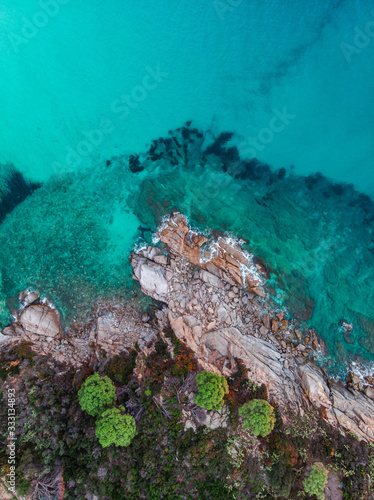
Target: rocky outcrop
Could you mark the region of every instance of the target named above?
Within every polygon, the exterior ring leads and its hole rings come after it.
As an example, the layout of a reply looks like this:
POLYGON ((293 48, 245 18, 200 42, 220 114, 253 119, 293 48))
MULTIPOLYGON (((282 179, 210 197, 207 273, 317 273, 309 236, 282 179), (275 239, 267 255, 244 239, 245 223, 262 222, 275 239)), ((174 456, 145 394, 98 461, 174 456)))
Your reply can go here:
POLYGON ((285 418, 288 408, 301 413, 305 411, 321 411, 327 421, 343 430, 347 430, 366 440, 374 441, 374 401, 365 394, 353 388, 347 389, 343 384, 329 380, 324 371, 313 362, 313 354, 320 346, 314 331, 307 332, 306 343, 302 342, 303 333, 287 320, 284 312, 274 313, 262 299, 261 278, 249 257, 231 244, 226 245, 224 237, 210 243, 210 251, 204 251, 203 246, 209 243, 204 236, 190 230, 181 214, 175 214, 159 232, 161 241, 168 246, 166 255, 160 261, 160 250, 151 247, 131 256, 134 274, 144 292, 167 305, 164 311, 175 334, 195 352, 202 368, 230 376, 236 369, 235 358, 240 358, 250 371, 250 379, 258 384, 266 384, 270 400, 277 403, 285 418), (244 280, 246 273, 251 279, 244 280))
POLYGON ((184 258, 192 264, 200 268, 208 271, 215 276, 234 286, 245 287, 263 298, 265 294, 261 286, 260 272, 264 272, 263 268, 259 264, 255 265, 249 256, 245 254, 242 249, 237 243, 233 243, 223 237, 219 237, 215 240, 207 248, 203 246, 208 242, 208 238, 191 230, 188 226, 185 218, 181 214, 177 213, 168 220, 165 226, 160 231, 160 240, 168 246, 170 252, 175 255, 184 258))
POLYGON ((142 317, 135 304, 130 301, 126 304, 113 302, 97 302, 91 319, 87 324, 79 325, 75 323, 64 332, 61 323, 60 313, 48 302, 39 302, 39 295, 29 291, 21 292, 20 298, 23 308, 18 314, 16 320, 0 334, 0 343, 17 342, 27 341, 32 343, 32 349, 40 354, 51 355, 58 361, 78 367, 94 359, 105 351, 108 358, 125 351, 129 352, 137 343, 140 349, 146 354, 157 333, 156 329, 148 323, 147 319, 142 317))
POLYGON ((3 329, 2 336, 19 338, 25 341, 37 341, 42 338, 46 341, 60 340, 63 335, 63 329, 61 323, 61 317, 59 311, 52 306, 52 304, 46 302, 34 303, 39 297, 25 292, 21 292, 20 299, 24 306, 18 314, 16 319, 10 326, 3 329), (30 301, 26 299, 33 297, 30 301))

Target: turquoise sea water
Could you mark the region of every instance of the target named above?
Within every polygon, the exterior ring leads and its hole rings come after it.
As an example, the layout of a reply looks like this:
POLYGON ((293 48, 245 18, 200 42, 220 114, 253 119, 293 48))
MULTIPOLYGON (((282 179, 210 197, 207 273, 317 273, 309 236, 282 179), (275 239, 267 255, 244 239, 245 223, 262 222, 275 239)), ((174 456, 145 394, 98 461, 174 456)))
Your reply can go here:
POLYGON ((249 249, 262 257, 274 272, 271 293, 280 304, 284 302, 301 321, 308 321, 328 342, 331 354, 341 364, 354 355, 374 359, 373 252, 373 210, 370 198, 374 196, 374 104, 374 7, 368 2, 340 0, 309 3, 250 0, 137 2, 62 0, 57 1, 3 0, 0 5, 0 118, 1 207, 0 220, 2 319, 7 322, 6 302, 27 285, 37 287, 58 303, 67 320, 76 315, 84 316, 100 294, 122 293, 132 283, 127 254, 140 237, 149 237, 162 215, 175 208, 185 212, 200 229, 219 228, 250 240, 249 249), (204 134, 197 141, 194 133, 188 156, 180 148, 183 137, 155 149, 148 153, 152 141, 183 125, 188 120, 204 134), (222 132, 233 132, 228 144, 206 150, 222 132), (351 338, 344 338, 338 324, 344 319, 355 324, 351 338), (140 154, 141 173, 129 170, 129 155, 140 154), (10 164, 33 185, 27 188, 13 172, 10 164), (236 146, 244 163, 227 147, 236 146), (358 192, 336 183, 351 183, 358 192), (332 180, 309 176, 318 172, 332 180), (270 164, 273 174, 263 164, 270 164))

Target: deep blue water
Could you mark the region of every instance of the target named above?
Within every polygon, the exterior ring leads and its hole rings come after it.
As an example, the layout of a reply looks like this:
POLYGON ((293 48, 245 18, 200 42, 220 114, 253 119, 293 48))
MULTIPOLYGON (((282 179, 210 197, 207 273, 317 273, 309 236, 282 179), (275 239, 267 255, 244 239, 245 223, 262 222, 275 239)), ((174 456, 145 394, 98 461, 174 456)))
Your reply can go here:
POLYGON ((315 327, 328 342, 331 355, 341 363, 357 354, 368 360, 374 358, 373 259, 373 211, 370 199, 374 194, 374 103, 374 7, 368 2, 340 0, 309 3, 250 0, 137 2, 64 0, 57 1, 3 0, 0 6, 0 59, 2 74, 0 81, 0 186, 1 302, 3 325, 8 319, 6 301, 27 285, 37 287, 58 303, 67 318, 87 314, 96 296, 125 292, 132 282, 127 255, 141 236, 148 237, 162 215, 172 208, 183 210, 200 229, 219 228, 250 240, 250 250, 261 256, 274 272, 271 291, 278 304, 286 304, 297 317, 315 327), (201 144, 194 146, 187 157, 172 157, 180 148, 173 140, 156 156, 147 153, 153 140, 165 136, 189 120, 203 133, 201 144), (229 143, 207 152, 208 146, 223 132, 233 133, 229 143), (338 323, 344 319, 355 324, 351 339, 344 338, 338 323), (129 155, 140 154, 141 173, 129 170, 129 155), (319 171, 328 179, 312 176, 319 171))

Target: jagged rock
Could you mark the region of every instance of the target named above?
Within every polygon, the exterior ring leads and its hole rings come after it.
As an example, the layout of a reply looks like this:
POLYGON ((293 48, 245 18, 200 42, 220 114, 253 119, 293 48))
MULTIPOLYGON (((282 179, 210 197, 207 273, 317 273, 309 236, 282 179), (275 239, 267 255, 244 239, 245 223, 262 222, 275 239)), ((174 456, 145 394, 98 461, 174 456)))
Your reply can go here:
POLYGON ((342 328, 347 332, 349 332, 353 330, 353 325, 344 321, 342 323, 342 328))
POLYGON ((272 319, 271 326, 272 333, 273 332, 277 332, 279 328, 278 323, 275 319, 272 319))
MULTIPOLYGON (((252 264, 238 244, 236 248, 220 236, 215 242, 215 250, 214 254, 202 251, 201 246, 208 241, 206 237, 190 230, 185 219, 180 213, 176 213, 161 230, 160 235, 160 240, 169 247, 171 253, 177 256, 185 258, 194 265, 203 269, 232 285, 243 287, 245 284, 242 277, 241 266, 245 265, 248 269, 253 267, 252 264)), ((253 273, 249 273, 246 278, 249 288, 258 295, 266 296, 261 286, 261 279, 253 273)))
POLYGON ((302 340, 302 332, 300 330, 296 329, 295 330, 295 334, 296 338, 300 341, 302 340))
POLYGON ((17 333, 14 328, 12 324, 11 326, 5 327, 2 332, 3 335, 12 337, 17 336, 17 333))
POLYGON ((319 346, 317 337, 314 331, 312 330, 310 330, 311 342, 312 348, 316 351, 317 351, 319 346))
POLYGON ((203 271, 201 274, 201 279, 206 283, 220 289, 224 289, 224 284, 220 278, 219 278, 215 275, 207 271, 203 271))
POLYGON ((268 314, 264 314, 262 318, 263 323, 267 330, 269 330, 271 325, 270 320, 270 316, 268 314))
POLYGON ((161 253, 160 249, 156 247, 150 246, 146 247, 148 248, 143 248, 143 249, 139 251, 139 254, 150 260, 154 260, 155 257, 160 255, 161 253))
POLYGON ((137 342, 140 349, 145 355, 147 355, 151 352, 152 348, 150 344, 152 344, 155 340, 157 336, 157 333, 155 329, 146 329, 141 333, 139 338, 137 342))
POLYGON ((211 412, 210 419, 211 420, 207 423, 207 427, 212 430, 219 428, 223 428, 227 427, 228 418, 229 414, 227 407, 223 406, 220 410, 213 412, 211 412))
POLYGON ((374 388, 369 386, 365 386, 364 391, 365 393, 369 398, 374 400, 374 388))
POLYGON ((358 375, 351 371, 348 376, 346 380, 348 386, 353 388, 355 389, 362 390, 362 385, 360 377, 358 375))
POLYGON ((165 255, 156 255, 153 260, 154 260, 155 263, 159 264, 164 265, 166 266, 168 262, 167 256, 165 255))
POLYGON ((95 326, 91 331, 89 341, 95 344, 106 351, 111 355, 118 354, 124 350, 128 351, 132 349, 137 341, 139 346, 143 350, 148 352, 148 345, 154 338, 156 334, 156 330, 149 324, 144 324, 143 319, 150 319, 148 315, 141 316, 136 309, 129 304, 125 307, 119 304, 106 307, 103 312, 99 312, 97 317, 95 326))
POLYGON ((323 373, 318 367, 310 362, 306 362, 305 364, 300 364, 298 367, 298 371, 300 376, 301 382, 302 387, 307 394, 308 398, 313 402, 318 402, 319 405, 323 405, 325 408, 330 409, 332 408, 332 403, 328 397, 329 389, 325 381, 323 373))
POLYGON ((265 326, 261 326, 260 329, 260 331, 261 335, 265 336, 268 332, 268 330, 265 326))
POLYGON ((186 420, 184 427, 184 429, 185 433, 188 429, 192 429, 195 433, 196 432, 197 427, 195 423, 191 420, 186 420))
POLYGON ((220 305, 217 310, 217 318, 219 322, 226 322, 226 321, 229 316, 227 309, 222 305, 220 305))
POLYGON ((195 417, 198 424, 199 425, 205 426, 212 430, 222 427, 227 427, 228 420, 229 416, 229 412, 227 407, 223 406, 220 410, 216 411, 209 411, 203 408, 199 408, 196 412, 195 410, 196 417, 195 417))

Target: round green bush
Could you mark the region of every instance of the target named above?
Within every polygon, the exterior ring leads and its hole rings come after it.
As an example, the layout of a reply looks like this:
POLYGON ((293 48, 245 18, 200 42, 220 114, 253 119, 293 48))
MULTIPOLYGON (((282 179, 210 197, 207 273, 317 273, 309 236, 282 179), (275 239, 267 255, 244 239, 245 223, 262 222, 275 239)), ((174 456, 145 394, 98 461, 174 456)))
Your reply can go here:
POLYGON ((245 404, 239 409, 239 413, 243 420, 243 424, 244 428, 249 430, 256 436, 267 436, 273 430, 275 422, 274 409, 266 400, 254 399, 245 404))
POLYGON ((303 482, 304 490, 309 496, 315 495, 318 500, 324 500, 325 498, 324 490, 328 479, 328 472, 324 466, 320 461, 312 465, 312 469, 310 474, 303 482))
POLYGON ((199 392, 195 396, 195 403, 200 406, 209 410, 219 410, 223 405, 223 398, 228 392, 228 385, 224 376, 221 376, 215 373, 205 371, 196 376, 197 387, 199 392))
POLYGON ((118 408, 114 408, 106 410, 97 421, 95 431, 101 445, 104 448, 108 447, 113 444, 116 446, 128 446, 136 433, 136 427, 135 420, 132 416, 125 413, 125 407, 121 406, 118 408))
POLYGON ((114 404, 115 400, 116 400, 115 387, 112 381, 107 376, 101 377, 97 372, 95 374, 87 378, 80 390, 78 392, 79 403, 80 403, 82 410, 86 411, 89 415, 94 416, 100 415, 105 409, 114 404))

